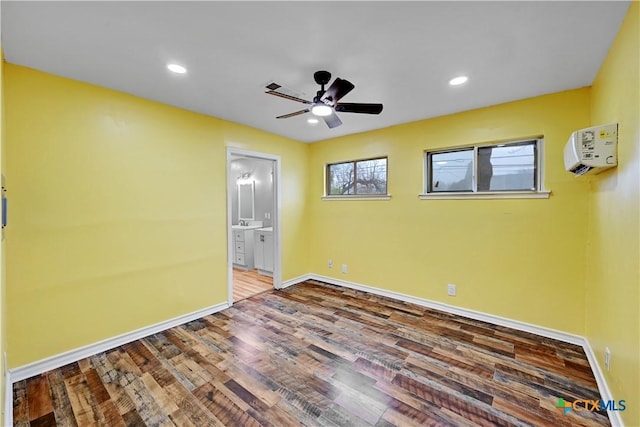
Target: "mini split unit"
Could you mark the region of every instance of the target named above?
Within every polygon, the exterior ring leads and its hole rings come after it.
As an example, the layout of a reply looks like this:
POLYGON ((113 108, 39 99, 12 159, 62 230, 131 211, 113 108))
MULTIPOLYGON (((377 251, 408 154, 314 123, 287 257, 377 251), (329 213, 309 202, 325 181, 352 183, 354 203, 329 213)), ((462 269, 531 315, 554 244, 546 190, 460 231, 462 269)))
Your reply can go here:
POLYGON ((595 174, 599 173, 606 169, 613 167, 617 165, 617 148, 618 124, 610 124, 578 130, 572 133, 564 149, 564 164, 566 170, 576 175, 595 174))

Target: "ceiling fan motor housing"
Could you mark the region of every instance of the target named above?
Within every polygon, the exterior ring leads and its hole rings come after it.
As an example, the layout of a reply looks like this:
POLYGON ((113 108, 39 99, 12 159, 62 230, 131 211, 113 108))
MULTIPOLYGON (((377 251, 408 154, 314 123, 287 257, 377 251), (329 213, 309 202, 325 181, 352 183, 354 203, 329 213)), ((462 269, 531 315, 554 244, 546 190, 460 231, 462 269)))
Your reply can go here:
POLYGON ((318 71, 314 73, 314 79, 316 83, 323 86, 329 82, 331 78, 331 73, 327 71, 318 71))

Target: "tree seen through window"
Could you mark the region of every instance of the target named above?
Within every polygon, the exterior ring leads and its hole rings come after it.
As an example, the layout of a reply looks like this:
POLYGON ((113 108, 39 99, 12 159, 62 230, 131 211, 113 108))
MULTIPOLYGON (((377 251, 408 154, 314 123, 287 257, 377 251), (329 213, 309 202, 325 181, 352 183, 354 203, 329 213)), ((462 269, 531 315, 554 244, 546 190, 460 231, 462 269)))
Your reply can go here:
POLYGON ((373 159, 332 164, 327 166, 327 195, 387 195, 387 158, 377 158, 373 159))

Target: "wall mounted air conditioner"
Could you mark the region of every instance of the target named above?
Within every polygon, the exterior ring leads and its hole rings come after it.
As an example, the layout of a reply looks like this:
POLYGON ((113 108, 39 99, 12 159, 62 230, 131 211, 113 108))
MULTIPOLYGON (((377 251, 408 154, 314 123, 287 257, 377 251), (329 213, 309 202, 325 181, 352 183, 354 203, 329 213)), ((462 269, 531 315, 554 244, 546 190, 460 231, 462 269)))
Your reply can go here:
POLYGON ((606 169, 617 165, 617 144, 618 124, 610 124, 578 130, 572 133, 564 149, 564 164, 566 170, 577 175, 592 174, 596 174, 606 169))

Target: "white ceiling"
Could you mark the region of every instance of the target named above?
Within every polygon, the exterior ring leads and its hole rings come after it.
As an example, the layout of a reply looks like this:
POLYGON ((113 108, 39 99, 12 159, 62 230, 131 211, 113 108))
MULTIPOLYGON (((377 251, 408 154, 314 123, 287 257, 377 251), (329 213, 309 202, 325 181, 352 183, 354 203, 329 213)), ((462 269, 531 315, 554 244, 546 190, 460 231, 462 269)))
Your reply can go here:
POLYGON ((2 46, 8 62, 99 85, 308 142, 356 133, 591 84, 623 20, 630 2, 600 1, 467 2, 373 1, 223 2, 113 1, 31 2, 2 0, 2 46), (319 88, 313 80, 313 72, 324 69, 355 84, 355 89, 341 100, 345 102, 381 102, 385 109, 379 116, 338 113, 344 124, 331 130, 322 122, 314 126, 305 122, 309 114, 276 121, 274 117, 301 109, 304 105, 264 94, 266 84, 273 80, 311 99, 319 88), (178 62, 189 68, 186 76, 174 75, 165 69, 167 62, 178 62), (470 76, 467 84, 451 88, 446 82, 460 73, 470 76))

